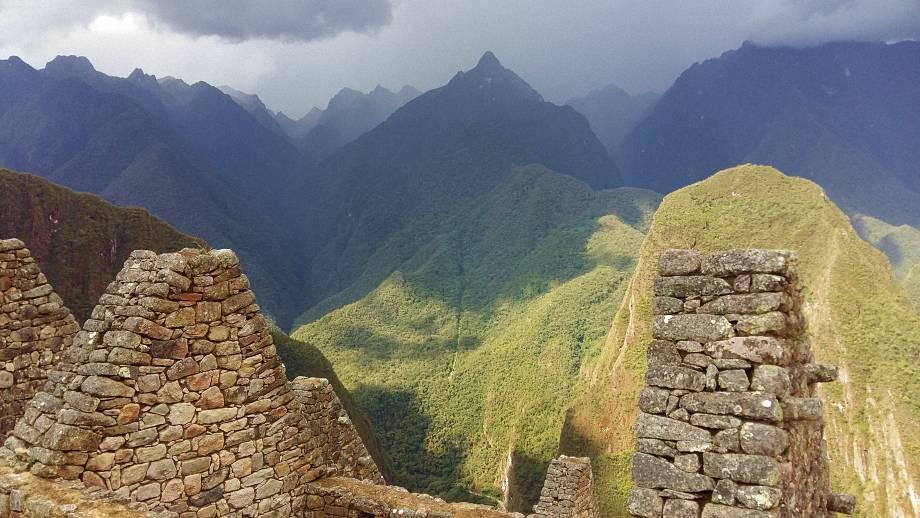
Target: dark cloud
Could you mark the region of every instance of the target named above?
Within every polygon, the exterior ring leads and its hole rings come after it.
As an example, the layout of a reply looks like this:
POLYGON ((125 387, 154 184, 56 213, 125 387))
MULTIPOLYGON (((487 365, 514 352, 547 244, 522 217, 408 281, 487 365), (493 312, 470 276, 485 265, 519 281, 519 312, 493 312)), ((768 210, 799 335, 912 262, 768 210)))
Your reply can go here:
POLYGON ((150 16, 155 23, 161 24, 176 32, 194 36, 215 36, 236 41, 252 39, 279 39, 289 41, 308 41, 333 36, 344 31, 362 32, 377 29, 389 23, 392 18, 392 9, 389 0, 199 0, 193 2, 150 0, 132 0, 129 6, 150 16))
POLYGON ((764 44, 809 45, 832 41, 848 40, 891 41, 920 38, 920 0, 773 0, 758 2, 751 14, 747 28, 751 40, 764 44))

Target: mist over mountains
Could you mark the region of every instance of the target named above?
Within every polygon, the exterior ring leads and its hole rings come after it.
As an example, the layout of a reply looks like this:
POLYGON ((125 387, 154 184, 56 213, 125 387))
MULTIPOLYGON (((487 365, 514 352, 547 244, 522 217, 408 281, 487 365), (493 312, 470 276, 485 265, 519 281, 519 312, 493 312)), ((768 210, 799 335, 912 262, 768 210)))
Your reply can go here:
MULTIPOLYGON (((603 379, 605 394, 633 394, 595 369, 612 366, 617 355, 608 337, 623 335, 623 323, 610 320, 627 297, 645 297, 630 280, 636 271, 647 273, 658 240, 678 243, 681 219, 690 215, 726 231, 733 241, 714 235, 706 247, 742 245, 798 246, 817 258, 821 248, 807 240, 810 211, 823 214, 823 228, 846 236, 844 249, 867 259, 856 266, 826 257, 849 297, 866 286, 862 278, 882 279, 877 297, 865 303, 867 314, 883 306, 905 316, 920 297, 920 42, 837 43, 805 48, 744 46, 688 68, 665 92, 632 95, 612 84, 559 105, 550 102, 490 52, 437 88, 421 93, 408 85, 395 92, 379 86, 366 94, 347 88, 297 121, 236 88, 150 75, 138 68, 125 79, 102 74, 83 56, 58 56, 39 70, 15 57, 0 61, 0 168, 32 173, 69 189, 96 194, 115 205, 140 207, 172 226, 145 215, 128 230, 154 246, 206 242, 209 246, 234 248, 244 263, 263 309, 307 346, 285 342, 285 352, 300 369, 325 353, 380 441, 380 456, 400 484, 452 499, 477 500, 526 512, 536 499, 548 461, 562 449, 595 457, 598 482, 613 487, 623 478, 628 419, 598 424, 592 411, 612 406, 590 384, 603 379), (741 198, 751 192, 783 208, 774 216, 761 203, 758 214, 745 213, 741 198), (812 181, 790 180, 771 169, 744 166, 710 179, 719 170, 754 161, 812 181), (851 223, 865 240, 886 253, 891 264, 854 235, 851 223), (788 220, 794 220, 795 237, 783 233, 788 220)), ((4 231, 46 235, 45 211, 75 202, 38 203, 28 192, 54 193, 55 200, 85 200, 59 187, 4 171, 3 181, 17 192, 0 197, 0 213, 29 215, 5 221, 4 231)), ((877 361, 859 340, 891 339, 891 333, 849 327, 840 316, 826 328, 846 338, 848 348, 877 361)), ((914 316, 902 318, 904 343, 891 349, 915 356, 920 329, 914 316)), ((900 499, 875 493, 869 481, 839 481, 879 505, 900 499)), ((821 300, 836 315, 851 315, 834 290, 822 285, 821 300)), ((77 218, 128 218, 94 203, 77 218)), ((622 515, 622 493, 600 496, 610 516, 622 515)), ((868 366, 857 378, 859 394, 882 379, 868 366)), ((891 403, 899 424, 913 417, 911 408, 891 403)), ((916 434, 901 430, 909 452, 918 445, 916 434)), ((104 248, 105 237, 87 243, 90 254, 104 248)), ((642 367, 617 364, 631 377, 642 367)), ((916 476, 918 463, 911 458, 907 479, 916 476)), ((865 423, 839 425, 848 434, 865 423)))

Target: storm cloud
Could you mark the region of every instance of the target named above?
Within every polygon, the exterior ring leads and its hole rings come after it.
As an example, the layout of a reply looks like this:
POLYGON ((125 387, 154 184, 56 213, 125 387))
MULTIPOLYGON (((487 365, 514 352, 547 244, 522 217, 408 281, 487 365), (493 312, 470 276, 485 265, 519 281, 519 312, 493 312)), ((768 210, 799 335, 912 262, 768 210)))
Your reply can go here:
POLYGON ((362 31, 377 29, 391 21, 392 10, 389 0, 273 0, 268 2, 257 0, 197 0, 193 2, 181 2, 150 0, 132 0, 128 5, 149 15, 154 19, 176 32, 196 36, 216 36, 237 41, 255 38, 278 39, 289 41, 307 41, 332 36, 345 30, 362 31))

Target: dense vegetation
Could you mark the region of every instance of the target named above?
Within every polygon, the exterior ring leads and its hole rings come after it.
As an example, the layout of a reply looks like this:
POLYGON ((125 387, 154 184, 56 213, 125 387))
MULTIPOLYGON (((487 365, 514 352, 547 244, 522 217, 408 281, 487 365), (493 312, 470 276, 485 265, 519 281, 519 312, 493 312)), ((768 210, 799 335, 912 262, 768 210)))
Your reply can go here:
POLYGON ((86 319, 97 300, 122 266, 125 259, 134 249, 148 249, 160 252, 203 246, 202 241, 183 234, 161 220, 138 208, 122 208, 114 206, 94 195, 77 193, 36 176, 0 169, 0 238, 21 238, 30 249, 54 288, 79 321, 86 319))
POLYGON ((907 290, 908 296, 916 308, 920 311, 920 231, 915 227, 904 225, 894 226, 877 219, 866 216, 857 216, 852 219, 857 230, 863 238, 884 252, 888 257, 896 276, 901 280, 907 290))
POLYGON ((843 213, 824 194, 820 187, 806 180, 785 176, 768 167, 740 166, 670 194, 662 201, 643 245, 631 286, 616 316, 599 359, 583 378, 585 386, 566 423, 563 451, 593 455, 596 479, 603 490, 605 516, 624 516, 625 494, 629 487, 628 462, 633 446, 632 422, 637 412, 635 402, 645 368, 645 347, 650 339, 651 287, 660 250, 685 246, 707 251, 735 247, 785 248, 798 251, 804 284, 809 333, 817 359, 841 366, 841 382, 823 388, 829 450, 836 486, 859 496, 864 516, 896 515, 899 508, 909 516, 907 481, 919 474, 917 465, 905 466, 904 459, 916 459, 920 451, 920 434, 914 424, 920 414, 917 357, 920 352, 920 317, 913 311, 881 252, 860 239, 843 213))
POLYGON ((625 189, 595 192, 578 180, 535 166, 506 171, 489 193, 457 203, 433 227, 427 218, 409 219, 381 249, 400 248, 404 236, 415 236, 411 252, 367 295, 296 330, 294 336, 319 348, 329 357, 359 406, 368 413, 399 483, 450 498, 498 497, 507 486, 512 506, 525 507, 533 501, 543 479, 548 461, 556 454, 561 425, 583 363, 598 354, 612 312, 619 303, 641 239, 645 218, 658 200, 652 193, 625 189))

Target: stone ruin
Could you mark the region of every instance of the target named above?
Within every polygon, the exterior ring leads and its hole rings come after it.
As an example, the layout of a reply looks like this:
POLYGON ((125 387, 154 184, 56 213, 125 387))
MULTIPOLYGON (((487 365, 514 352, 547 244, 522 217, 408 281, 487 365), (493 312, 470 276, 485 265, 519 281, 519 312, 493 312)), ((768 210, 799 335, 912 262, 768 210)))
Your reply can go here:
POLYGON ((648 346, 647 386, 641 391, 636 429, 636 453, 631 464, 635 487, 629 495, 627 510, 631 515, 648 518, 734 518, 817 517, 854 512, 854 498, 832 493, 823 432, 823 404, 815 394, 815 384, 836 380, 838 370, 832 365, 815 363, 805 332, 795 254, 784 250, 734 250, 704 255, 694 250, 669 250, 661 253, 652 305, 654 338, 648 346))
MULTIPOLYGON (((479 505, 454 503, 388 486, 327 379, 299 377, 289 381, 255 297, 235 255, 229 250, 201 251, 189 249, 160 255, 141 250, 132 253, 81 329, 52 290, 19 240, 0 241, 0 310, 0 348, 15 384, 0 389, 8 425, 0 455, 0 516, 116 516, 200 518, 231 516, 374 517, 524 517, 479 505)), ((589 460, 563 457, 551 464, 537 517, 596 518, 589 460)))
POLYGON ((24 243, 17 239, 0 240, 0 436, 5 436, 15 425, 16 417, 22 415, 27 404, 45 384, 47 372, 57 361, 60 351, 71 345, 74 334, 79 330, 79 326, 59 296, 55 293, 24 243))
POLYGON ((593 489, 593 476, 590 459, 577 457, 561 456, 551 462, 547 472, 547 476, 538 501, 535 506, 532 518, 546 518, 562 516, 568 516, 582 518, 600 518, 595 495, 593 489))
MULTIPOLYGON (((248 282, 233 252, 185 250, 167 255, 135 250, 81 329, 54 293, 20 240, 0 240, 0 400, 6 441, 0 451, 0 516, 147 517, 195 518, 252 516, 458 518, 525 517, 479 505, 450 502, 387 485, 328 380, 302 377, 289 381, 248 282)), ((823 439, 822 404, 814 395, 814 383, 835 380, 836 368, 815 363, 804 332, 794 254, 781 251, 730 251, 704 256, 694 251, 675 250, 662 253, 653 303, 653 340, 648 349, 647 387, 640 393, 633 472, 634 485, 627 504, 633 516, 661 518, 743 518, 815 516, 854 511, 853 497, 831 493, 823 439)), ((539 501, 528 518, 599 518, 589 459, 561 456, 551 462, 539 501)))

